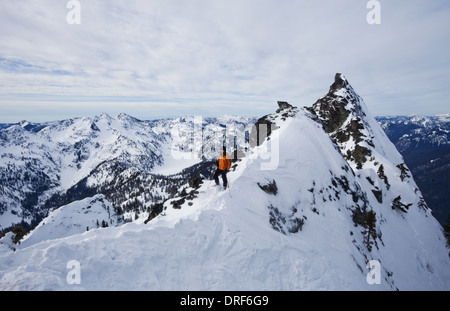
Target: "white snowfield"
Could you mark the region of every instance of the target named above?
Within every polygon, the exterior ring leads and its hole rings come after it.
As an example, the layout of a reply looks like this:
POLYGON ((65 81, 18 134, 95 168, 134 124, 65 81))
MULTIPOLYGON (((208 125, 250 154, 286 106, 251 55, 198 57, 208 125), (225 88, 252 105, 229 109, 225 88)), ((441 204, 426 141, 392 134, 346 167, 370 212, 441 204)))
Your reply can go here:
MULTIPOLYGON (((378 150, 384 150, 374 155, 383 164, 391 186, 389 191, 383 183, 378 185, 383 191, 383 203, 379 203, 373 196, 366 177, 371 176, 376 179, 374 168, 369 164, 355 174, 321 125, 310 118, 305 110, 299 109, 295 116, 282 121, 279 113, 273 119, 281 128, 273 132, 270 140, 255 148, 238 165, 235 171, 229 173, 230 188, 224 191, 214 186, 214 181, 206 180, 198 190, 197 197, 175 210, 167 200, 165 211, 147 224, 129 223, 114 227, 96 228, 66 236, 67 228, 54 226, 54 230, 61 229, 60 233, 53 232, 51 240, 48 235, 38 235, 39 227, 13 251, 5 243, 0 245, 0 290, 360 290, 450 290, 450 262, 441 227, 428 209, 419 208, 413 179, 402 182, 395 166, 401 158, 397 153, 392 160, 388 158, 394 149, 385 136, 377 137, 378 150), (376 212, 377 228, 382 234, 377 240, 377 245, 369 252, 363 242, 362 226, 356 226, 351 216, 356 204, 352 191, 366 194, 369 206, 376 212), (407 213, 392 209, 390 203, 398 195, 411 204, 407 213), (277 186, 277 195, 264 192, 259 185, 267 185, 274 181, 277 186), (276 168, 263 171, 264 163, 277 160, 276 168), (335 180, 345 178, 350 190, 345 191, 335 180), (366 264, 375 259, 379 264, 379 270, 366 264)), ((87 227, 86 221, 78 219, 73 221, 87 227)), ((72 212, 71 217, 81 217, 85 215, 72 212)), ((44 219, 42 228, 49 225, 49 219, 44 219)), ((61 211, 70 209, 66 205, 61 211)))

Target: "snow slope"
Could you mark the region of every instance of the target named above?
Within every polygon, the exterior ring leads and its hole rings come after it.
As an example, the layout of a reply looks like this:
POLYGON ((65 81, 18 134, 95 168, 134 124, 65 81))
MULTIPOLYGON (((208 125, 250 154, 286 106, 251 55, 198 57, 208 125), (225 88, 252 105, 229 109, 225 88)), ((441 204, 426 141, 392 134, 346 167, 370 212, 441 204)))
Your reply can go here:
POLYGON ((124 223, 123 217, 114 213, 114 209, 110 203, 106 199, 104 195, 98 195, 81 201, 76 201, 68 205, 59 208, 53 211, 30 233, 20 243, 21 247, 25 247, 42 241, 61 238, 72 235, 79 234, 94 228, 114 226, 120 225, 124 223))

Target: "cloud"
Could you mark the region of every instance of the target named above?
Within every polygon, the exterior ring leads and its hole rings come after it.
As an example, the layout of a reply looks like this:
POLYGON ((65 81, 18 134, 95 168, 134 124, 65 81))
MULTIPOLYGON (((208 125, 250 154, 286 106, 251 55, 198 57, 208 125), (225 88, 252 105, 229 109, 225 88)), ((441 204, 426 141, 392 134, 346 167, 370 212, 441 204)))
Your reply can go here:
POLYGON ((343 72, 364 99, 374 114, 419 113, 447 113, 449 92, 445 82, 449 77, 449 26, 447 19, 450 7, 446 1, 415 0, 401 3, 381 1, 381 25, 368 25, 366 21, 366 2, 359 0, 333 1, 252 0, 240 1, 183 0, 119 1, 81 0, 81 25, 68 25, 66 1, 42 0, 38 1, 6 1, 0 13, 0 102, 3 118, 8 118, 4 111, 14 112, 11 102, 32 108, 44 100, 50 107, 71 113, 72 109, 63 109, 78 99, 86 114, 91 114, 109 102, 112 110, 122 109, 126 113, 139 117, 147 112, 165 114, 160 103, 178 103, 170 113, 200 112, 254 115, 273 111, 276 100, 288 100, 297 105, 310 105, 327 91, 336 72, 343 72))

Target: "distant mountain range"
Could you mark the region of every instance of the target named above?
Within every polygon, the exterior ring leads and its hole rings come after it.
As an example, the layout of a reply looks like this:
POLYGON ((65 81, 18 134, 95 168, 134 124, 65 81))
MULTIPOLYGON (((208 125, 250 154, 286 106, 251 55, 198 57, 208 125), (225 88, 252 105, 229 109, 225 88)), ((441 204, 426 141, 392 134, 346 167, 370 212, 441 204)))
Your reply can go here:
POLYGON ((256 119, 247 117, 225 116, 218 118, 184 117, 151 121, 143 121, 122 113, 115 118, 105 114, 89 118, 75 118, 61 121, 42 123, 32 123, 25 121, 15 124, 0 124, 0 131, 0 232, 19 223, 26 229, 34 227, 54 208, 101 193, 111 201, 117 213, 123 214, 126 220, 146 219, 151 205, 169 197, 175 193, 181 183, 186 182, 194 170, 206 174, 213 169, 208 163, 218 155, 223 145, 229 146, 230 151, 242 149, 247 145, 245 133, 249 132, 256 119))

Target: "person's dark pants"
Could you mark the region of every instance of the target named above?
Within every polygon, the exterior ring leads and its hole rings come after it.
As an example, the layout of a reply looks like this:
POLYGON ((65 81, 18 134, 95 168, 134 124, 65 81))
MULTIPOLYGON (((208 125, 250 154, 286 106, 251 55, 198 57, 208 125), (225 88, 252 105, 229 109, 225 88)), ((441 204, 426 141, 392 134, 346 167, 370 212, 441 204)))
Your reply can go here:
POLYGON ((226 173, 227 175, 227 171, 223 170, 217 169, 215 174, 214 177, 214 178, 216 185, 219 185, 219 178, 220 174, 222 176, 223 184, 224 188, 226 188, 228 183, 226 173))

